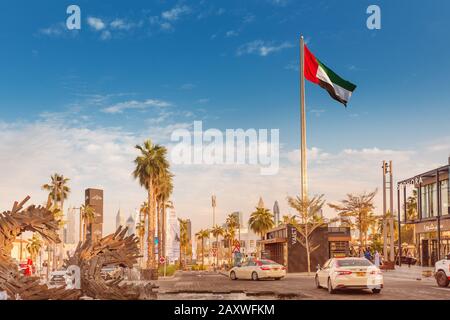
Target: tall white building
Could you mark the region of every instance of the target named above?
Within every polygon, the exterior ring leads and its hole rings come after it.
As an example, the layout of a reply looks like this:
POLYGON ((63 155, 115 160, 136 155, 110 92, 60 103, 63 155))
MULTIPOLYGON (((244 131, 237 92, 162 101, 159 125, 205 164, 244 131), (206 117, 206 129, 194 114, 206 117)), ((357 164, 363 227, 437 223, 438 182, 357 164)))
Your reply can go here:
POLYGON ((278 201, 275 201, 273 209, 274 221, 275 226, 278 226, 280 222, 280 211, 278 201))
POLYGON ((128 227, 127 235, 130 236, 134 234, 135 234, 135 221, 132 215, 130 213, 130 215, 126 222, 126 226, 128 227))
POLYGON ((170 263, 173 263, 174 261, 179 259, 180 251, 180 228, 178 218, 175 209, 171 209, 167 218, 168 219, 167 223, 166 240, 166 254, 168 258, 170 263))
POLYGON ((121 227, 125 227, 125 221, 120 209, 119 209, 117 214, 116 217, 116 231, 121 225, 121 227))
POLYGON ((76 243, 76 210, 73 206, 72 208, 68 208, 67 215, 66 235, 65 239, 67 244, 72 244, 76 243))

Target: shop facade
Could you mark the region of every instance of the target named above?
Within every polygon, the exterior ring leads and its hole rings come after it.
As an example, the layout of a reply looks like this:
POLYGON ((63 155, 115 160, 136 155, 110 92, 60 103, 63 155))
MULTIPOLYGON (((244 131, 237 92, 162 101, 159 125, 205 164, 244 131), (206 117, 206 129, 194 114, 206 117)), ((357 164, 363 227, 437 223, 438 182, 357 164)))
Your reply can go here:
MULTIPOLYGON (((269 231, 266 235, 265 240, 260 241, 263 248, 262 257, 272 260, 287 267, 287 272, 304 272, 308 270, 306 248, 299 242, 299 235, 295 226, 289 224, 279 226, 269 231)), ((310 254, 311 262, 311 267, 313 272, 318 264, 323 265, 330 257, 342 257, 350 255, 350 248, 349 244, 351 239, 349 227, 331 227, 325 226, 315 229, 309 240, 318 248, 310 254)))
MULTIPOLYGON (((414 235, 417 258, 422 266, 434 266, 434 263, 450 253, 450 190, 449 185, 450 159, 449 164, 399 182, 397 186, 398 198, 398 220, 402 222, 398 224, 400 232, 401 225, 414 225, 414 235), (409 190, 410 196, 406 196, 409 190)), ((402 240, 400 235, 398 245, 398 249, 405 255, 402 249, 402 240)))

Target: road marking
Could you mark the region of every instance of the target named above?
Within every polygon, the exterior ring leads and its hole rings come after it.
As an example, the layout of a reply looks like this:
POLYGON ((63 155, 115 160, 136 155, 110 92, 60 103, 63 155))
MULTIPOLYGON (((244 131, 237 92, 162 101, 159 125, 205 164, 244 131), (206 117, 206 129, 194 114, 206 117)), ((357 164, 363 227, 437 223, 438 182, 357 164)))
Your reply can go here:
POLYGON ((433 289, 442 290, 450 293, 450 289, 448 288, 434 287, 432 287, 433 289))

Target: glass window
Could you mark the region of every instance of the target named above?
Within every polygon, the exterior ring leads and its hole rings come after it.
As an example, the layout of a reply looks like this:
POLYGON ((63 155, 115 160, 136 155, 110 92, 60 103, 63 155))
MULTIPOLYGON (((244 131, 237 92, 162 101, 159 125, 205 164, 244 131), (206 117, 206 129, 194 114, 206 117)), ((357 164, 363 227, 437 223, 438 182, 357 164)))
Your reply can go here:
POLYGON ((422 207, 422 217, 425 218, 433 217, 437 215, 437 188, 436 182, 432 184, 426 185, 422 187, 421 195, 422 207))
POLYGON ((422 186, 421 189, 421 208, 422 218, 426 218, 429 217, 429 213, 427 209, 428 207, 427 199, 426 194, 427 191, 425 186, 422 186))
POLYGON ((325 269, 329 267, 331 260, 332 259, 330 259, 326 261, 323 266, 323 269, 325 269))
POLYGON ((255 240, 250 240, 250 247, 255 247, 255 240))
POLYGON ((336 262, 336 266, 340 267, 344 267, 363 266, 371 266, 372 264, 369 260, 365 259, 346 259, 344 260, 337 260, 336 262))
POLYGON ((265 260, 260 260, 258 261, 258 265, 276 265, 277 263, 271 260, 263 259, 265 260))
POLYGON ((449 180, 443 180, 445 181, 441 181, 441 201, 442 215, 445 215, 450 214, 449 197, 450 190, 449 189, 449 180))

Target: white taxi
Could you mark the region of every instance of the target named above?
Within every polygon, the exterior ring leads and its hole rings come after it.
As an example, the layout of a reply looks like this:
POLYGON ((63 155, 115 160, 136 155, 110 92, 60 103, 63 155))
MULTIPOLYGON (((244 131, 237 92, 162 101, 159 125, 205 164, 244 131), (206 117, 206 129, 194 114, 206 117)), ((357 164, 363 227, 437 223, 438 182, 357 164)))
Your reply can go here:
POLYGON ((257 259, 253 260, 250 260, 240 265, 234 267, 230 270, 229 275, 230 279, 234 280, 239 279, 250 279, 255 280, 271 278, 277 280, 279 280, 286 276, 286 269, 284 266, 277 263, 271 260, 263 259, 257 259))
POLYGON ((381 270, 365 258, 356 258, 350 257, 348 258, 333 258, 328 260, 323 266, 319 266, 315 276, 315 283, 317 288, 327 288, 329 293, 331 294, 335 293, 337 289, 352 288, 371 289, 373 293, 377 294, 380 293, 383 286, 383 276, 381 270))

